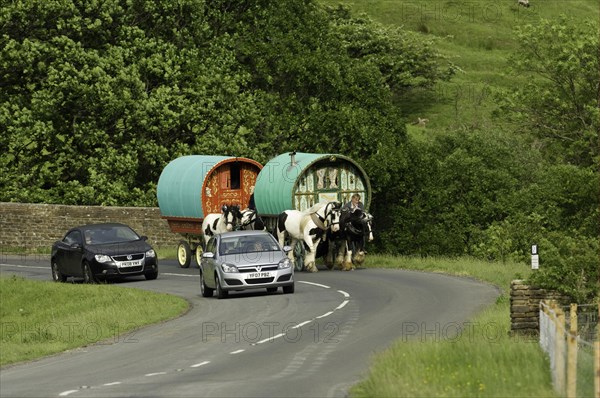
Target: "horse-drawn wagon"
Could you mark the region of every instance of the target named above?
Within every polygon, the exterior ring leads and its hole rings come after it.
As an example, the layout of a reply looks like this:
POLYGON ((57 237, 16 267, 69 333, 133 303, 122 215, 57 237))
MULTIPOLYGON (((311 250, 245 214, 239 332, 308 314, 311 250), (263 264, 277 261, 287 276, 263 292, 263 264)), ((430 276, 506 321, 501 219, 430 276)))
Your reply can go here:
POLYGON ((203 230, 202 226, 205 216, 212 213, 220 213, 224 204, 246 207, 250 199, 251 194, 262 165, 254 160, 242 157, 191 155, 177 158, 170 162, 162 171, 157 186, 157 198, 162 218, 166 219, 172 232, 180 234, 185 238, 179 242, 177 255, 180 267, 188 268, 194 254, 199 265, 203 244, 203 230))
MULTIPOLYGON (((346 203, 350 201, 353 194, 359 194, 367 211, 371 201, 371 189, 369 180, 363 169, 354 161, 348 157, 337 154, 321 154, 292 152, 282 154, 270 160, 259 173, 256 182, 254 192, 254 200, 257 213, 264 221, 269 231, 276 231, 279 215, 288 210, 306 211, 321 202, 333 202, 346 203)), ((304 269, 304 247, 300 240, 294 247, 295 265, 297 270, 304 269)))

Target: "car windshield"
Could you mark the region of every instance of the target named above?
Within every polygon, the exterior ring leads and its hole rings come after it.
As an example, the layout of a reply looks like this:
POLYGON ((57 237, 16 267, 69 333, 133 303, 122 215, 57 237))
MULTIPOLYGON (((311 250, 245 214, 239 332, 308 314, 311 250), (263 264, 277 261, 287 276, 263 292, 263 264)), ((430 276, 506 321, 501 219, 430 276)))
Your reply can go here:
POLYGON ((267 235, 265 236, 251 236, 229 237, 221 239, 219 247, 219 254, 223 255, 245 253, 249 253, 279 250, 279 246, 274 239, 267 235))
POLYGON ((106 227, 85 229, 84 234, 85 240, 87 244, 101 244, 127 242, 137 240, 141 238, 130 228, 125 226, 108 226, 106 227))

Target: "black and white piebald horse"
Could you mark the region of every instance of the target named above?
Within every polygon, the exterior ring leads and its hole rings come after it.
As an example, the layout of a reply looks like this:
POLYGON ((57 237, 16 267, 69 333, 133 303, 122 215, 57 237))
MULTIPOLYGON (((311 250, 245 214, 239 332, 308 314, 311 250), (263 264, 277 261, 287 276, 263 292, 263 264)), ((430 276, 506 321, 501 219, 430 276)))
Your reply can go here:
POLYGON ((355 269, 355 264, 359 265, 363 263, 365 258, 365 251, 366 241, 373 241, 372 222, 373 218, 372 215, 360 209, 353 209, 343 208, 340 217, 340 229, 336 232, 332 231, 328 231, 327 238, 318 249, 317 254, 319 257, 325 255, 325 263, 328 269, 332 269, 336 265, 338 269, 347 271, 355 269))
MULTIPOLYGON (((316 249, 319 243, 324 237, 328 230, 335 231, 340 229, 339 220, 341 203, 335 202, 328 202, 326 203, 319 203, 305 211, 291 210, 287 210, 280 214, 278 218, 276 233, 280 244, 283 246, 287 236, 290 240, 290 246, 294 247, 299 240, 303 241, 305 250, 305 255, 304 259, 305 269, 310 272, 318 272, 315 262, 316 249)), ((294 263, 295 261, 292 251, 287 254, 294 263)))
POLYGON ((221 209, 222 213, 212 213, 205 216, 202 225, 202 229, 205 242, 205 245, 211 237, 215 234, 224 232, 233 231, 241 218, 241 213, 238 205, 223 205, 221 209))
POLYGON ((249 208, 241 211, 240 224, 240 229, 245 230, 266 230, 266 227, 261 217, 260 217, 255 209, 249 208))

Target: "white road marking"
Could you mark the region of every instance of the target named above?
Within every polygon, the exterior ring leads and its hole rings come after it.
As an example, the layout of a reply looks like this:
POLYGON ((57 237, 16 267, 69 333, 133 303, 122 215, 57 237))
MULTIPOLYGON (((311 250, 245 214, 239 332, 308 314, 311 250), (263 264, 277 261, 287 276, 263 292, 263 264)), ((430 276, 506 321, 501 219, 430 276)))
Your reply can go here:
POLYGON ((299 328, 303 326, 312 322, 312 320, 308 320, 308 321, 303 322, 291 328, 294 329, 299 328))
POLYGON ((178 276, 189 277, 199 277, 199 274, 192 275, 186 274, 170 273, 160 272, 160 275, 178 276))
MULTIPOLYGON (((2 263, 0 263, 0 266, 19 268, 23 268, 42 269, 46 269, 44 270, 50 269, 50 265, 46 266, 39 266, 21 265, 2 263)), ((159 274, 164 275, 174 276, 191 277, 199 277, 199 274, 191 274, 193 275, 188 274, 170 273, 162 272, 159 274)))
POLYGON ((154 372, 156 373, 151 373, 145 374, 146 377, 150 377, 160 375, 165 375, 168 373, 166 372, 154 372))
POLYGON ((78 391, 79 390, 67 390, 69 391, 65 391, 59 394, 59 396, 64 397, 62 396, 67 396, 78 391))
MULTIPOLYGON (((295 326, 289 328, 292 329, 297 329, 301 327, 311 323, 318 319, 322 319, 334 313, 334 311, 339 310, 346 306, 348 304, 350 296, 347 292, 340 290, 337 291, 343 295, 346 299, 339 305, 333 310, 309 320, 302 322, 295 326)), ((251 345, 255 345, 262 344, 268 342, 272 342, 277 339, 285 336, 287 333, 280 333, 280 334, 272 336, 257 342, 251 345)), ((303 281, 298 281, 298 282, 328 289, 332 287, 325 285, 311 282, 303 281)))
POLYGON ((299 281, 297 282, 302 283, 316 286, 329 289, 331 287, 326 285, 311 282, 303 281, 299 281))
POLYGON ((191 366, 192 368, 196 368, 202 366, 203 366, 210 363, 210 361, 203 361, 203 362, 192 365, 191 366))
POLYGON ((120 382, 112 382, 110 383, 106 383, 102 385, 104 386, 108 386, 119 385, 122 383, 120 382))
POLYGON ((50 269, 50 266, 34 266, 22 265, 8 264, 4 263, 0 263, 0 266, 12 267, 21 268, 25 268, 44 269, 50 269))
POLYGON ((245 351, 245 349, 239 349, 241 350, 237 350, 229 353, 233 355, 238 354, 245 351))
POLYGON ((316 319, 320 319, 328 316, 332 314, 333 314, 334 311, 330 311, 320 316, 316 317, 316 319))
POLYGON ((284 333, 280 333, 280 334, 272 336, 257 342, 254 345, 262 344, 267 342, 271 342, 279 338, 284 336, 285 335, 284 333))

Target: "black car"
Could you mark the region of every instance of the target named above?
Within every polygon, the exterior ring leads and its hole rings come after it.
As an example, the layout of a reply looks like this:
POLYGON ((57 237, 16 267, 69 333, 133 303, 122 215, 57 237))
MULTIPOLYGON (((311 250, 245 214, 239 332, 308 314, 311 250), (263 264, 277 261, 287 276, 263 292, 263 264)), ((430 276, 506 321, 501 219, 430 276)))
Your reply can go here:
POLYGON ((66 233, 63 239, 54 243, 52 247, 51 258, 52 277, 55 281, 64 282, 68 276, 83 277, 85 283, 93 283, 99 280, 113 279, 126 276, 143 275, 149 280, 156 279, 158 275, 158 260, 155 252, 147 241, 147 237, 139 235, 127 225, 116 223, 102 223, 85 225, 73 228, 66 233))

